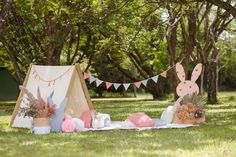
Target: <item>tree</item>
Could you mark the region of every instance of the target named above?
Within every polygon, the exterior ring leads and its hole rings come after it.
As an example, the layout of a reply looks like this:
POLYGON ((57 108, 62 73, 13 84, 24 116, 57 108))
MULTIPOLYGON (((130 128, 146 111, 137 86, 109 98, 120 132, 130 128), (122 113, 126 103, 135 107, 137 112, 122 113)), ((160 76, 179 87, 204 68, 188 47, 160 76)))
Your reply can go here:
MULTIPOLYGON (((54 2, 49 0, 47 1, 22 1, 18 0, 14 2, 12 10, 7 19, 5 35, 2 41, 3 45, 2 46, 6 52, 16 72, 17 77, 20 83, 22 83, 28 67, 30 63, 39 64, 57 65, 62 64, 74 64, 79 63, 86 59, 90 62, 94 55, 95 51, 95 46, 98 42, 96 32, 92 29, 96 27, 93 22, 97 20, 98 16, 92 16, 95 14, 93 9, 88 9, 92 7, 91 1, 85 1, 81 0, 75 1, 60 1, 54 2), (89 17, 93 17, 95 19, 87 18, 89 17)), ((5 54, 1 55, 5 57, 5 54)))
POLYGON ((10 12, 12 4, 12 0, 5 0, 3 6, 2 4, 2 9, 0 11, 0 32, 1 36, 2 36, 4 32, 4 28, 3 28, 6 21, 6 17, 7 18, 9 12, 10 12))
MULTIPOLYGON (((166 1, 154 0, 143 1, 137 0, 133 1, 125 0, 116 1, 108 0, 104 1, 84 0, 69 0, 61 1, 47 0, 43 1, 37 0, 16 0, 7 17, 4 13, 4 36, 1 36, 2 40, 0 47, 1 64, 10 66, 10 69, 14 70, 19 82, 23 82, 25 74, 30 63, 41 64, 58 65, 73 64, 87 62, 86 71, 90 68, 95 69, 94 73, 100 74, 104 73, 97 65, 106 61, 104 68, 110 65, 126 77, 124 80, 131 82, 147 79, 160 73, 170 67, 167 80, 160 78, 157 84, 150 80, 145 89, 152 94, 154 99, 162 98, 168 93, 175 91, 178 81, 173 66, 178 62, 182 62, 188 77, 188 69, 192 67, 199 62, 203 62, 204 72, 200 81, 207 80, 208 101, 212 103, 217 102, 218 64, 218 56, 222 53, 217 44, 220 36, 230 25, 234 18, 234 4, 232 1, 196 0, 188 3, 184 0, 170 0, 166 1), (131 66, 133 70, 129 70, 131 66)), ((113 79, 111 76, 108 81, 113 79)), ((3 3, 0 3, 3 9, 3 3)))

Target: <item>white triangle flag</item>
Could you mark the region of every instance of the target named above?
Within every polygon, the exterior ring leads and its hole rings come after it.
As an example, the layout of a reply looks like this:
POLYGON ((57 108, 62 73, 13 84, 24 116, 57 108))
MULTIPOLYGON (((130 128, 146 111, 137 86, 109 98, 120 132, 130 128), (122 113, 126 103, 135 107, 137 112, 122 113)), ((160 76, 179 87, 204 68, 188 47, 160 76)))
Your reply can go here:
POLYGON ((113 85, 116 91, 121 85, 122 84, 117 83, 113 83, 113 85))
POLYGON ((96 84, 97 88, 101 83, 102 85, 103 81, 98 79, 96 79, 96 84))
POLYGON ((157 75, 151 78, 155 83, 157 83, 159 76, 160 75, 157 75))
POLYGON ((129 87, 131 85, 129 84, 131 83, 124 83, 123 85, 126 91, 129 87))
POLYGON ((146 80, 142 80, 141 83, 146 87, 148 80, 147 78, 146 80))
POLYGON ((91 76, 90 75, 89 82, 90 84, 94 82, 96 79, 95 77, 91 76))

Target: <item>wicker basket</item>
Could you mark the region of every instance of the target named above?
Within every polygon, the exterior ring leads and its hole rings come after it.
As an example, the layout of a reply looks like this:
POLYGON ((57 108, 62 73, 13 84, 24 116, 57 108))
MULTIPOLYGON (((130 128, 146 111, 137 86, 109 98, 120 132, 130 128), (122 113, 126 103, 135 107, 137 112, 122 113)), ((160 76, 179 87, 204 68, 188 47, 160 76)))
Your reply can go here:
POLYGON ((34 118, 33 121, 33 128, 32 132, 35 134, 49 134, 50 132, 51 127, 50 126, 50 118, 48 117, 44 118, 34 118))

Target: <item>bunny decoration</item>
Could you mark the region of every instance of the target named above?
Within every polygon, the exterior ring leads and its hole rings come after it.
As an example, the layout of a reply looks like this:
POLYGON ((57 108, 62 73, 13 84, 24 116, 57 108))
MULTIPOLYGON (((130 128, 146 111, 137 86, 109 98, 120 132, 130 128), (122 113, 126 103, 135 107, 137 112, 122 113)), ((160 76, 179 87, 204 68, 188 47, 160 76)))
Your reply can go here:
POLYGON ((168 124, 173 122, 173 119, 176 111, 180 106, 180 102, 183 100, 184 96, 193 94, 197 95, 199 92, 199 88, 197 84, 194 82, 197 80, 201 73, 202 69, 202 64, 200 64, 200 63, 196 65, 192 73, 191 80, 186 80, 185 72, 183 66, 179 63, 176 64, 176 69, 177 75, 181 82, 178 85, 176 89, 176 92, 179 97, 175 103, 174 106, 169 106, 162 114, 160 118, 164 123, 168 124))
MULTIPOLYGON (((57 132, 61 131, 61 125, 63 121, 64 115, 64 110, 67 104, 68 100, 68 98, 64 98, 60 104, 56 109, 55 111, 56 113, 55 115, 51 116, 51 132, 57 132)), ((48 99, 48 103, 49 101, 50 106, 55 106, 55 104, 52 99, 53 98, 49 96, 48 99)))
POLYGON ((179 106, 181 101, 185 95, 190 94, 196 93, 195 94, 197 95, 199 92, 199 88, 197 84, 194 82, 197 80, 201 73, 202 69, 202 64, 200 63, 196 65, 192 73, 191 80, 186 80, 185 72, 183 66, 179 63, 177 63, 176 66, 176 71, 177 75, 181 82, 178 85, 176 89, 176 92, 179 97, 175 103, 175 107, 179 106))

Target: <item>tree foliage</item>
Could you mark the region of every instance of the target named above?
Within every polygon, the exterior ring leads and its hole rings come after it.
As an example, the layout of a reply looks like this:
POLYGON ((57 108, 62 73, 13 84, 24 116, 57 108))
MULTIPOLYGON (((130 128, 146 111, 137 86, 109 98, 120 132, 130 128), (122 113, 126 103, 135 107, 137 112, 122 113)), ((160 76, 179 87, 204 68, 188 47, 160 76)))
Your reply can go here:
MULTIPOLYGON (((230 50, 223 44, 229 42, 221 39, 221 34, 225 32, 229 34, 233 34, 235 30, 235 24, 233 24, 235 17, 235 4, 231 1, 224 1, 220 2, 213 0, 202 1, 198 0, 189 2, 180 0, 163 1, 155 0, 70 0, 15 0, 9 11, 8 16, 4 16, 5 20, 4 25, 1 29, 3 33, 1 37, 0 54, 0 65, 9 67, 14 72, 17 79, 22 83, 26 70, 30 63, 39 64, 60 65, 82 63, 86 63, 85 71, 89 70, 102 79, 113 82, 132 82, 149 78, 160 73, 169 67, 173 67, 176 63, 181 61, 184 66, 188 77, 188 69, 198 62, 202 62, 204 66, 204 74, 200 82, 205 82, 209 102, 217 102, 218 76, 218 72, 221 72, 221 67, 224 67, 222 72, 233 71, 231 66, 235 65, 230 54, 235 53, 235 47, 231 45, 230 50), (219 55, 221 59, 219 62, 219 55)), ((160 79, 158 85, 149 80, 146 90, 152 94, 154 99, 163 97, 167 93, 174 91, 178 81, 173 68, 168 73, 168 80, 160 79)), ((220 83, 227 79, 227 77, 220 78, 220 83)), ((2 9, 5 3, 0 3, 2 9)), ((229 77, 234 82, 233 77, 229 77)))

